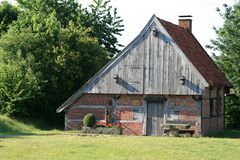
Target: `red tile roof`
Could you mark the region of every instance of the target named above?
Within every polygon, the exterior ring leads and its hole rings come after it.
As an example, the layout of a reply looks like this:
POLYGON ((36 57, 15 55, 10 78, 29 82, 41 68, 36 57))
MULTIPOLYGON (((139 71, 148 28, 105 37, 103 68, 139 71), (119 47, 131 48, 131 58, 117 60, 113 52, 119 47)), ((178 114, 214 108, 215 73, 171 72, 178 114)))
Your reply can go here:
POLYGON ((193 34, 188 31, 185 29, 179 26, 163 20, 159 19, 160 22, 166 30, 186 56, 192 63, 195 67, 209 84, 211 86, 222 86, 231 87, 231 85, 227 78, 225 77, 224 73, 220 71, 220 70, 200 44, 197 40, 193 35, 193 34))

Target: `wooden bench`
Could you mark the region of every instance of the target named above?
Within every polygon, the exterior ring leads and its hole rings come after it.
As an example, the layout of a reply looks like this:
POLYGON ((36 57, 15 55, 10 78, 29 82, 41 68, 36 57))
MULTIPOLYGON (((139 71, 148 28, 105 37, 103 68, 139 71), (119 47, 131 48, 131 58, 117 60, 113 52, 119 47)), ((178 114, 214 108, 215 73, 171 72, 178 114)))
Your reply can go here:
POLYGON ((184 136, 188 137, 193 135, 195 131, 195 126, 191 126, 190 124, 165 124, 164 126, 163 124, 164 134, 167 136, 182 136, 186 137, 184 136))

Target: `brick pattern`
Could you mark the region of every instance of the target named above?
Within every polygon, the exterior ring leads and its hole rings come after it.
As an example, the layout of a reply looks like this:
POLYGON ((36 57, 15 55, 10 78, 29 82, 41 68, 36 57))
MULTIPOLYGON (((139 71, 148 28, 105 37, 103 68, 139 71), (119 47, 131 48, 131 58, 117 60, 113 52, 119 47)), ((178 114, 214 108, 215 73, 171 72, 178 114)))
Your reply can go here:
POLYGON ((120 95, 122 96, 118 99, 117 104, 118 105, 126 105, 131 106, 132 104, 132 100, 140 100, 140 105, 144 104, 143 103, 143 96, 141 95, 120 95))
MULTIPOLYGON (((105 125, 105 109, 103 108, 97 108, 98 104, 100 106, 107 106, 109 101, 113 100, 113 95, 105 94, 83 94, 78 100, 74 102, 74 106, 79 106, 83 105, 86 107, 82 108, 73 108, 69 110, 66 114, 66 119, 67 117, 68 122, 65 122, 66 126, 66 129, 80 129, 82 126, 82 120, 86 114, 91 113, 93 113, 96 117, 98 121, 97 124, 104 125, 105 125), (87 109, 86 106, 90 106, 87 109), (91 106, 95 106, 96 107, 91 107, 91 106), (73 120, 78 120, 76 121, 73 120)), ((117 99, 116 104, 117 105, 115 110, 114 113, 116 115, 115 120, 119 121, 125 121, 123 122, 116 122, 115 126, 116 125, 121 126, 123 129, 123 134, 128 135, 142 135, 143 128, 143 124, 140 122, 132 122, 133 120, 133 107, 136 107, 134 102, 134 104, 133 105, 133 101, 138 102, 138 103, 140 107, 143 103, 143 96, 141 95, 122 95, 117 99)))
MULTIPOLYGON (((142 105, 143 100, 142 95, 122 95, 118 100, 116 110, 115 109, 116 120, 121 120, 121 122, 117 122, 117 126, 118 125, 124 128, 123 134, 132 135, 143 135, 143 124, 140 122, 133 122, 133 111, 132 100, 139 99, 142 105)), ((200 124, 198 123, 197 102, 190 96, 168 96, 168 107, 177 106, 184 106, 184 109, 179 109, 179 121, 186 122, 191 122, 193 129, 194 127, 197 129, 194 131, 198 132, 198 128, 202 128, 199 126, 194 126, 193 124, 200 124), (189 110, 185 108, 189 107, 189 110)), ((77 129, 81 128, 82 124, 81 120, 82 120, 84 116, 88 113, 92 113, 96 116, 98 121, 102 120, 98 124, 104 123, 105 117, 105 108, 100 108, 93 107, 91 108, 74 108, 69 110, 66 114, 66 118, 71 121, 67 122, 67 129, 77 129), (79 120, 77 122, 71 120, 79 120)), ((103 105, 107 103, 112 97, 112 95, 98 94, 100 95, 92 94, 86 94, 78 100, 75 104, 84 105, 90 107, 94 105, 103 105), (93 102, 92 104, 92 100, 96 100, 93 102)), ((213 120, 212 123, 216 123, 213 120)))
POLYGON ((82 125, 83 127, 83 122, 81 121, 65 121, 65 129, 68 130, 77 130, 81 129, 82 125))
POLYGON ((201 127, 199 122, 198 121, 198 115, 197 102, 190 96, 169 96, 168 99, 168 107, 181 106, 185 107, 183 108, 185 109, 180 109, 178 113, 179 113, 179 122, 182 123, 188 123, 192 126, 190 127, 195 129, 194 134, 197 135, 199 134, 199 131, 201 127))
POLYGON ((179 19, 179 26, 184 28, 190 32, 192 32, 192 21, 188 19, 179 19))
POLYGON ((105 110, 102 108, 77 108, 69 110, 66 114, 66 117, 69 119, 83 119, 85 115, 89 113, 93 113, 96 117, 97 120, 104 120, 105 118, 105 110))
MULTIPOLYGON (((112 100, 113 100, 113 95, 109 94, 84 94, 78 99, 74 102, 74 104, 81 105, 108 105, 108 102, 112 100)), ((136 100, 136 99, 140 101, 140 105, 142 105, 143 101, 143 96, 141 95, 120 95, 119 99, 117 101, 117 105, 132 105, 132 100, 136 100)))
POLYGON ((198 117, 197 110, 180 110, 179 113, 179 120, 182 121, 195 121, 195 123, 198 119, 198 117))
POLYGON ((132 121, 133 119, 133 107, 118 107, 120 108, 116 108, 115 114, 116 116, 116 120, 121 120, 132 121))
POLYGON ((74 104, 81 105, 107 105, 110 100, 112 100, 112 95, 106 94, 100 94, 102 95, 96 94, 85 94, 83 95, 78 99, 74 102, 74 104))
POLYGON ((118 122, 120 123, 115 124, 123 128, 123 134, 126 135, 136 135, 138 136, 143 135, 143 124, 140 122, 120 122, 122 123, 118 122))
POLYGON ((171 106, 183 106, 196 107, 197 105, 196 101, 190 96, 169 96, 168 99, 168 104, 171 106))
MULTIPOLYGON (((119 127, 123 128, 123 135, 133 135, 138 136, 143 135, 143 123, 139 122, 117 122, 113 125, 121 126, 119 127)), ((98 125, 105 125, 105 123, 103 122, 97 122, 98 125)))

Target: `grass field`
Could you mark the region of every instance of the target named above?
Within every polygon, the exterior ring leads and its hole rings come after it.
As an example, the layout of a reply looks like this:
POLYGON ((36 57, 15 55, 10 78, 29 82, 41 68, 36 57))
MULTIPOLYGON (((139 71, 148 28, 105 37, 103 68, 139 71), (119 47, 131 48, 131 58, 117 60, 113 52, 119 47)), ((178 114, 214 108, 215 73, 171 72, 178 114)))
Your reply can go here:
POLYGON ((73 133, 64 134, 63 132, 56 135, 46 135, 46 134, 26 136, 7 136, 0 138, 0 154, 1 160, 82 160, 97 159, 112 160, 117 159, 122 160, 157 160, 161 159, 186 160, 186 159, 193 160, 205 159, 220 160, 234 159, 238 160, 240 156, 240 139, 201 138, 171 138, 149 137, 111 136, 89 136, 73 133))
MULTIPOLYGON (((229 159, 238 160, 240 156, 240 139, 236 138, 177 138, 155 137, 143 137, 120 136, 98 135, 86 135, 79 132, 67 132, 55 130, 51 131, 43 131, 36 129, 29 129, 26 125, 24 133, 20 131, 21 127, 17 127, 18 134, 15 134, 7 132, 1 132, 1 125, 0 127, 0 160, 89 160, 93 159, 96 160, 100 159, 109 160, 156 160, 162 159, 166 160, 170 159, 177 160, 197 160, 202 159, 217 160, 221 160, 229 159)), ((236 131, 230 131, 225 134, 219 134, 220 137, 226 137, 227 135, 231 135, 231 137, 240 137, 240 133, 237 129, 236 131)), ((11 125, 14 126, 15 122, 11 125)))

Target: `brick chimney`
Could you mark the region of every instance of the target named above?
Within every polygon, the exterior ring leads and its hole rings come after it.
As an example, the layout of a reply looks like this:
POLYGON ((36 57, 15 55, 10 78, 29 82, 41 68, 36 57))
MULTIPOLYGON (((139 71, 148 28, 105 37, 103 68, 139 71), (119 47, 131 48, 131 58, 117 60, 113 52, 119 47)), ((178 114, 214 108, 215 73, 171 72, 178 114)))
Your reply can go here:
POLYGON ((191 20, 192 16, 190 15, 182 15, 184 16, 179 16, 179 26, 184 28, 191 33, 192 33, 192 18, 191 20))

